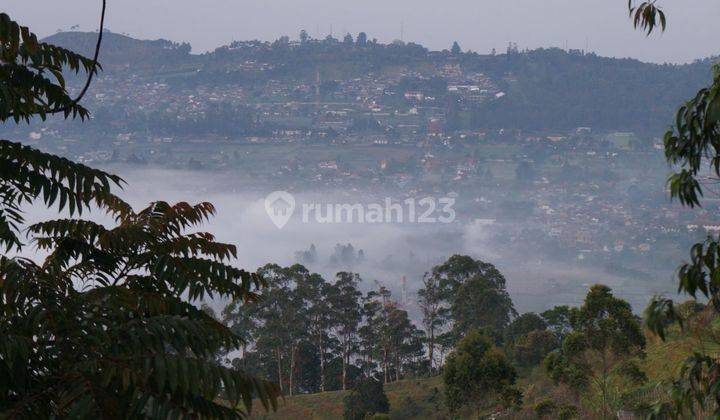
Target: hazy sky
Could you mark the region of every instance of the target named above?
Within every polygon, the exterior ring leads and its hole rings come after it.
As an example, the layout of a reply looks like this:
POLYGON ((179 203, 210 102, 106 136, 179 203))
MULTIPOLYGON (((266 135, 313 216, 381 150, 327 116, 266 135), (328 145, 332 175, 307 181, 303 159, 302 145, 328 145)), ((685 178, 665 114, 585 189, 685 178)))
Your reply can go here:
MULTIPOLYGON (((385 42, 400 38, 402 25, 405 40, 421 43, 433 49, 449 48, 453 40, 458 40, 462 48, 488 53, 493 47, 503 51, 509 41, 517 42, 521 48, 548 47, 584 48, 588 42, 591 50, 606 56, 631 57, 654 62, 683 62, 720 53, 720 46, 717 41, 716 23, 720 15, 720 2, 712 0, 659 0, 669 15, 669 28, 665 35, 648 38, 633 30, 626 9, 626 0, 298 0, 109 0, 107 27, 115 32, 126 32, 138 38, 164 38, 192 43, 194 52, 211 50, 232 40, 249 39, 273 39, 285 34, 295 38, 300 30, 305 27, 312 36, 326 36, 332 29, 335 36, 362 31, 385 42)), ((77 24, 82 31, 96 29, 100 0, 3 0, 3 10, 44 36, 77 24)))

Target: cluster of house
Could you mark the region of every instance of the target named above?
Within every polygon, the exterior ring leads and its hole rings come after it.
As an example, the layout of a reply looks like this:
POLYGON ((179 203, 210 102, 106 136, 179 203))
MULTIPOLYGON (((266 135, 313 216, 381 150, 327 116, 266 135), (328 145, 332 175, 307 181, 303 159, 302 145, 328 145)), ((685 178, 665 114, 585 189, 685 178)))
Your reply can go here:
POLYGON ((98 110, 95 117, 110 120, 114 130, 121 135, 129 135, 135 141, 149 140, 158 133, 138 130, 133 124, 135 118, 123 118, 127 116, 197 121, 220 107, 241 107, 252 110, 256 125, 267 129, 236 136, 231 140, 254 142, 330 141, 336 143, 370 142, 376 144, 387 144, 399 142, 417 142, 430 136, 441 137, 455 131, 446 122, 449 100, 466 107, 505 96, 497 81, 480 72, 463 72, 459 64, 437 64, 436 68, 419 70, 404 69, 360 76, 355 78, 336 80, 320 68, 315 69, 315 78, 275 77, 274 65, 246 59, 227 71, 229 80, 218 82, 214 76, 202 76, 202 69, 177 69, 177 75, 169 71, 150 75, 129 70, 108 72, 98 77, 87 103, 90 109, 98 110), (179 83, 178 78, 193 81, 179 83))
MULTIPOLYGON (((495 80, 478 71, 468 72, 452 61, 419 70, 404 68, 337 81, 317 68, 314 78, 275 77, 275 65, 247 59, 231 70, 255 79, 233 82, 232 74, 222 84, 211 78, 189 77, 194 83, 176 83, 173 78, 193 70, 179 69, 151 76, 131 71, 103 73, 94 84, 86 106, 95 111, 93 118, 112 121, 102 134, 112 139, 108 147, 85 148, 73 137, 51 126, 28 133, 28 140, 42 142, 49 138, 57 139, 56 149, 88 164, 123 158, 133 162, 162 162, 182 165, 231 167, 246 159, 241 153, 215 149, 214 142, 224 140, 224 144, 295 144, 360 145, 380 148, 400 145, 404 151, 399 157, 377 153, 360 164, 302 154, 272 167, 272 172, 261 173, 264 177, 296 180, 306 185, 357 188, 395 188, 409 195, 463 190, 479 208, 500 207, 509 181, 515 179, 498 172, 495 167, 516 167, 520 161, 534 160, 533 152, 522 151, 537 146, 550 154, 548 162, 535 164, 538 173, 532 174, 531 187, 523 190, 524 198, 534 204, 527 217, 536 222, 545 237, 587 253, 652 252, 660 236, 692 231, 720 232, 720 226, 709 217, 683 213, 670 204, 660 208, 634 204, 633 196, 614 190, 614 181, 602 180, 577 182, 550 179, 548 167, 560 165, 571 153, 579 166, 602 159, 610 160, 637 152, 637 140, 632 133, 595 134, 588 126, 563 132, 524 132, 513 129, 487 130, 456 130, 448 120, 448 103, 470 106, 503 99, 508 80, 495 80), (137 114, 166 120, 196 121, 221 108, 243 107, 252 111, 253 123, 262 129, 234 137, 218 133, 210 135, 167 133, 133 125, 137 114), (519 150, 495 157, 479 156, 467 151, 482 144, 512 144, 519 150), (603 146, 578 148, 579 138, 601 139, 603 146)), ((662 187, 662 179, 651 184, 662 187)), ((661 154, 650 146, 650 153, 661 154)))

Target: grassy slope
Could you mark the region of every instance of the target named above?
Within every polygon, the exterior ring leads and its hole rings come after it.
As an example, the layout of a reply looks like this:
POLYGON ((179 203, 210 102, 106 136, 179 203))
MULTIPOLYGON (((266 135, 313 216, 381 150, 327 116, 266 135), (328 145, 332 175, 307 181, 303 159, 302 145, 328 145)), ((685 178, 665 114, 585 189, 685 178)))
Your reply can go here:
MULTIPOLYGON (((443 401, 444 397, 441 377, 424 379, 409 379, 386 385, 385 390, 391 403, 390 418, 395 419, 439 419, 448 417, 443 401)), ((663 342, 655 337, 648 335, 646 357, 640 360, 640 366, 649 378, 646 387, 675 378, 682 363, 699 345, 699 341, 692 338, 692 334, 681 337, 675 332, 667 342, 663 342)), ((284 398, 277 413, 267 414, 263 412, 256 412, 254 419, 341 419, 343 414, 343 399, 347 392, 336 391, 309 395, 302 395, 284 398)), ((554 387, 543 372, 541 366, 530 371, 522 373, 518 385, 524 393, 524 406, 522 412, 512 413, 508 418, 525 418, 534 416, 533 408, 535 404, 549 398, 560 402, 564 399, 562 389, 554 387)), ((705 342, 705 350, 713 353, 720 354, 718 346, 705 342)), ((581 416, 592 416, 592 407, 581 407, 581 416)), ((617 394, 629 389, 626 384, 618 383, 617 394)), ((646 394, 645 398, 652 398, 656 393, 646 394)))
MULTIPOLYGON (((412 379, 404 380, 386 385, 385 390, 391 404, 390 417, 400 419, 422 419, 445 418, 445 410, 443 404, 442 384, 440 377, 416 380, 412 379)), ((281 401, 278 412, 270 414, 265 413, 261 410, 255 413, 254 419, 341 419, 343 415, 343 398, 348 393, 342 390, 315 394, 286 397, 284 402, 281 401)))

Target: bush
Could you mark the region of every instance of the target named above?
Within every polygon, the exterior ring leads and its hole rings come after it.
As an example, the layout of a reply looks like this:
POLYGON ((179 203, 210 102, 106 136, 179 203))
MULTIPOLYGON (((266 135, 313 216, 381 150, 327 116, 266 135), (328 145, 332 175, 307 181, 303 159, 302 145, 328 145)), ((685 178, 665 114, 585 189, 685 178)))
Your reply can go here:
POLYGON ((558 406, 552 399, 546 399, 536 404, 533 408, 536 415, 540 418, 545 418, 561 420, 569 420, 578 417, 578 412, 577 407, 570 405, 564 405, 558 406))
POLYGON ((548 399, 540 402, 536 404, 533 408, 536 414, 540 418, 553 416, 552 415, 556 412, 557 406, 554 401, 548 399))
POLYGON ((513 386, 516 380, 517 374, 514 368, 499 349, 495 347, 489 338, 473 330, 458 342, 456 350, 448 356, 444 371, 443 378, 445 386, 446 402, 451 413, 467 405, 473 405, 476 409, 493 404, 516 405, 522 396, 513 386))
POLYGON ((547 355, 558 347, 557 339, 554 334, 546 330, 537 330, 530 332, 516 340, 512 349, 515 361, 519 366, 528 367, 535 366, 541 363, 547 355))
POLYGON ((578 417, 578 410, 576 406, 570 405, 564 405, 558 410, 557 415, 557 420, 569 420, 578 417))
POLYGON ((363 420, 367 418, 387 418, 387 416, 383 417, 377 417, 378 414, 387 414, 389 411, 389 402, 384 390, 382 383, 371 378, 368 378, 360 381, 356 387, 344 400, 344 420, 363 420))
POLYGON ((421 415, 423 410, 417 403, 414 399, 408 396, 402 400, 398 406, 394 406, 392 418, 403 419, 411 418, 415 418, 421 415))

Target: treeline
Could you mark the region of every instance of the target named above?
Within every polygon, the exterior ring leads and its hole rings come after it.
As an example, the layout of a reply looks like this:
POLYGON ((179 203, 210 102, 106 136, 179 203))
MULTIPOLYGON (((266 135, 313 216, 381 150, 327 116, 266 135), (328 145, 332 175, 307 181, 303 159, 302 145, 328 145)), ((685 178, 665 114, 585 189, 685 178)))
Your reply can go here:
POLYGON ((287 395, 353 388, 359 378, 376 376, 387 382, 427 371, 427 361, 424 356, 424 334, 411 321, 407 312, 401 308, 385 287, 363 294, 359 289, 362 280, 357 273, 339 272, 333 283, 297 264, 287 268, 269 263, 257 271, 269 282, 259 301, 253 304, 231 303, 222 312, 223 321, 247 342, 241 355, 232 361, 234 365, 276 382, 287 395))
POLYGON ((134 132, 160 136, 178 137, 211 135, 225 137, 257 135, 270 135, 274 127, 269 124, 260 122, 255 110, 247 106, 234 105, 229 103, 209 104, 203 111, 180 119, 175 113, 168 113, 162 110, 154 110, 150 112, 128 110, 124 112, 112 107, 98 107, 92 119, 86 124, 71 127, 81 130, 93 129, 100 133, 112 134, 120 127, 132 128, 134 132))
MULTIPOLYGON (((130 64, 135 68, 139 68, 145 70, 170 69, 177 64, 188 64, 196 56, 190 55, 191 47, 190 43, 179 43, 163 39, 153 40, 138 40, 126 35, 111 32, 106 29, 103 34, 102 53, 103 66, 110 69, 124 67, 130 64)), ((96 45, 97 32, 59 32, 44 39, 43 41, 59 45, 87 56, 92 56, 96 45)))
POLYGON ((417 303, 422 315, 422 322, 414 323, 403 305, 383 285, 362 294, 361 289, 367 288, 359 274, 350 272, 339 272, 331 282, 299 264, 288 267, 268 264, 258 270, 268 283, 257 303, 232 302, 222 310, 222 320, 246 341, 241 355, 229 355, 234 365, 276 381, 287 394, 308 393, 352 388, 360 378, 375 377, 386 383, 407 377, 436 374, 456 342, 470 330, 481 330, 501 345, 505 333, 524 334, 525 316, 519 317, 505 288, 505 279, 494 265, 456 254, 424 276, 417 303))
POLYGON ((230 355, 233 364, 276 381, 287 394, 306 393, 353 388, 360 378, 375 377, 385 383, 411 376, 424 376, 437 374, 445 358, 460 337, 468 331, 479 329, 501 341, 503 333, 517 314, 505 287, 505 279, 495 267, 467 256, 456 255, 426 274, 417 304, 422 312, 422 323, 413 322, 402 302, 398 302, 387 288, 381 285, 363 294, 360 289, 367 289, 358 273, 339 272, 332 282, 298 264, 286 268, 271 263, 257 270, 269 283, 258 303, 231 302, 222 312, 222 320, 247 342, 240 356, 230 355))
POLYGON ((657 136, 672 121, 677 103, 681 103, 711 77, 710 65, 707 61, 684 65, 658 65, 631 59, 613 59, 590 54, 571 53, 555 48, 510 54, 501 58, 463 59, 467 67, 505 79, 505 97, 469 109, 466 120, 462 121, 466 127, 496 128, 511 127, 529 129, 590 127, 610 130, 619 129, 632 130, 657 136))
POLYGON ((501 409, 518 409, 524 402, 517 378, 540 367, 556 387, 537 408, 569 418, 583 412, 587 395, 593 395, 600 401, 598 410, 605 412, 621 403, 621 396, 610 392, 619 379, 640 386, 648 379, 635 362, 646 344, 640 322, 628 303, 614 296, 610 288, 598 284, 590 289, 583 305, 577 308, 558 306, 541 313, 518 314, 506 289, 505 278, 493 265, 468 256, 454 255, 425 274, 415 303, 421 312, 417 323, 411 319, 404 302, 399 302, 388 289, 378 284, 369 291, 358 273, 340 272, 331 281, 299 264, 288 267, 268 263, 257 271, 268 282, 260 299, 255 303, 230 302, 218 317, 245 341, 241 352, 221 355, 235 367, 276 382, 286 395, 338 390, 354 390, 353 398, 368 389, 377 389, 375 383, 385 384, 403 379, 443 375, 445 384, 445 405, 450 411, 501 409))
POLYGON ((490 100, 480 103, 467 103, 462 97, 449 94, 444 87, 447 82, 441 77, 415 78, 412 84, 405 80, 393 87, 398 95, 386 98, 390 106, 408 90, 419 90, 430 96, 434 96, 445 109, 446 129, 450 131, 466 129, 511 128, 532 130, 592 127, 597 129, 630 130, 657 136, 672 120, 675 105, 690 96, 711 77, 710 60, 699 61, 686 65, 661 65, 630 59, 615 59, 577 51, 569 52, 556 48, 521 51, 510 49, 504 54, 481 54, 449 50, 430 51, 417 44, 400 42, 385 44, 368 41, 362 43, 329 39, 302 42, 291 45, 286 37, 272 43, 248 42, 220 48, 207 57, 211 64, 193 76, 200 85, 204 79, 219 83, 247 83, 247 74, 240 72, 227 72, 229 63, 250 59, 276 64, 274 70, 256 76, 314 81, 317 68, 322 69, 322 80, 346 80, 372 73, 382 75, 385 70, 400 66, 412 69, 456 63, 465 73, 477 72, 489 76, 506 95, 498 100, 490 100))

